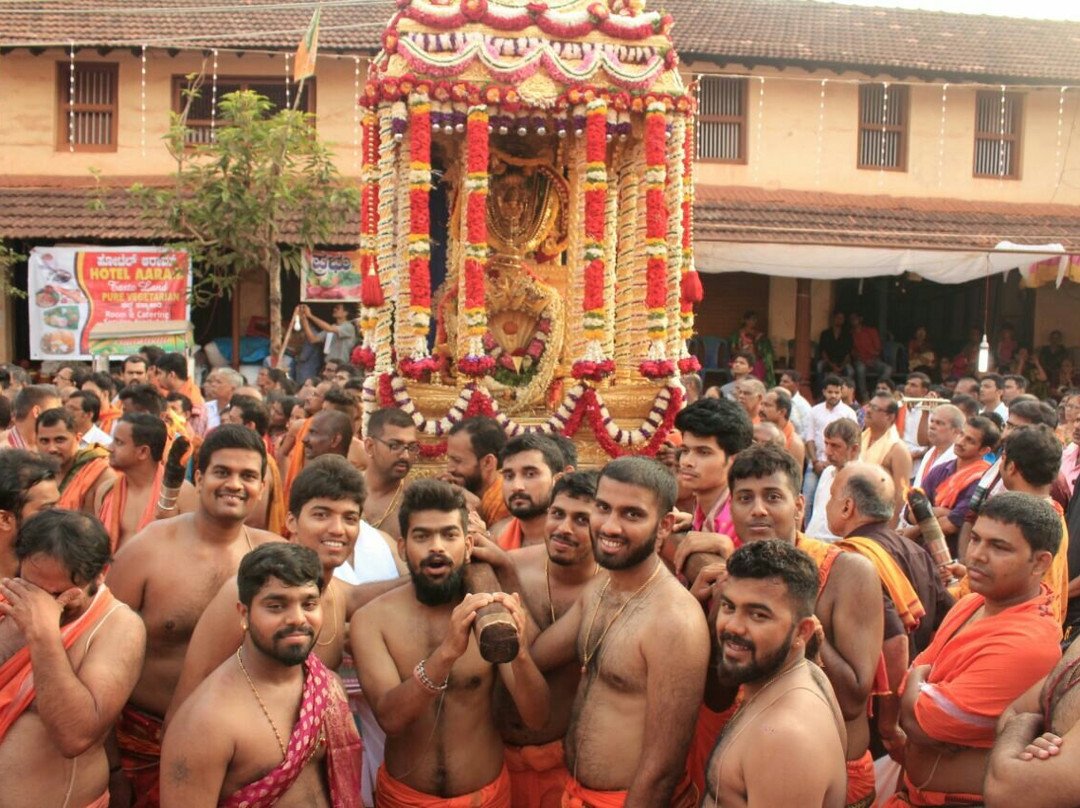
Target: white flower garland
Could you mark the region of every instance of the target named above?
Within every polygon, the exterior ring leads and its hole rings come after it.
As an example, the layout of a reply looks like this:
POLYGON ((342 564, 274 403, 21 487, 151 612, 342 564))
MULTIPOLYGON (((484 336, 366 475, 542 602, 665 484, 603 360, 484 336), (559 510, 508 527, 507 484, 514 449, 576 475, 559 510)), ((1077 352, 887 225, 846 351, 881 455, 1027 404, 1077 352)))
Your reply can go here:
POLYGON ((686 349, 685 343, 681 338, 680 319, 681 281, 683 258, 682 241, 684 153, 686 119, 682 114, 673 113, 671 134, 667 142, 667 159, 668 181, 665 195, 669 213, 667 242, 668 250, 668 282, 667 315, 670 326, 668 330, 668 356, 679 360, 686 349))
POLYGON ((388 105, 383 104, 378 108, 379 141, 378 179, 379 183, 378 220, 376 240, 376 252, 379 261, 380 279, 383 285, 384 304, 376 310, 377 321, 372 346, 376 355, 375 374, 392 371, 392 347, 394 314, 397 297, 399 262, 395 246, 395 143, 392 133, 392 114, 388 105))

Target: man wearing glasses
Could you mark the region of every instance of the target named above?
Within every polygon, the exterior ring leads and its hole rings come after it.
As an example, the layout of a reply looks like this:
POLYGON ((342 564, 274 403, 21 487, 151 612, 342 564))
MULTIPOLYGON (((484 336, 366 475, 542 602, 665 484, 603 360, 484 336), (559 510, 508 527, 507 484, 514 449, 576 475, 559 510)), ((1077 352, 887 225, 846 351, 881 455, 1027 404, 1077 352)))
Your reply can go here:
POLYGON ((369 460, 365 473, 368 495, 363 512, 364 521, 376 529, 384 531, 396 540, 401 538, 397 515, 407 483, 406 479, 420 451, 416 428, 410 416, 397 408, 383 408, 372 414, 368 422, 364 448, 369 460))

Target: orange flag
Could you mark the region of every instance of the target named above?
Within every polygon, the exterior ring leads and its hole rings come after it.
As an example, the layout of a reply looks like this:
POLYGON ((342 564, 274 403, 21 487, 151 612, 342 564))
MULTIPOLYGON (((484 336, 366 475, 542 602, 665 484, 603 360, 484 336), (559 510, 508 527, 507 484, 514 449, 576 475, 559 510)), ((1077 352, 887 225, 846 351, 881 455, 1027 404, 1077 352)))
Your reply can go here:
POLYGON ((293 71, 293 81, 298 82, 311 77, 315 75, 315 69, 318 46, 318 37, 321 12, 321 4, 316 9, 306 32, 299 44, 295 55, 293 71))

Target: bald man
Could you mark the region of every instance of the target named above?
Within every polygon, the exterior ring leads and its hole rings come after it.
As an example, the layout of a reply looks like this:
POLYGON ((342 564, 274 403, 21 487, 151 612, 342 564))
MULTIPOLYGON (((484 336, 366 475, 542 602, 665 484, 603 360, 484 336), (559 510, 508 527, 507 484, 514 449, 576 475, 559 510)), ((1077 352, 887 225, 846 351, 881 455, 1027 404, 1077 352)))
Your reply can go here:
POLYGON ((767 421, 761 421, 753 425, 753 442, 760 444, 773 443, 781 448, 785 448, 785 442, 783 434, 774 424, 767 421))

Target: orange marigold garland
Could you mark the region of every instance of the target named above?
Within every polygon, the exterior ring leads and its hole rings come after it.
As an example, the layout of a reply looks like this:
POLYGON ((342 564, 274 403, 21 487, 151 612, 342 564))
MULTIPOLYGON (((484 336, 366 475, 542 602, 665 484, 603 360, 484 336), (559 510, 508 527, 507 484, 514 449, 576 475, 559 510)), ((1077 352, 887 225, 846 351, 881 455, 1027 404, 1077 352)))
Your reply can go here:
POLYGON ((362 342, 352 353, 353 364, 367 372, 375 366, 374 333, 377 326, 377 309, 386 303, 378 273, 378 261, 376 245, 378 221, 379 187, 376 165, 378 160, 379 136, 377 129, 377 117, 374 109, 369 108, 365 111, 362 126, 363 144, 361 170, 362 183, 361 196, 361 230, 360 243, 362 284, 361 291, 361 310, 360 319, 362 342))
POLYGON ((666 170, 667 108, 662 100, 649 98, 646 105, 645 136, 644 142, 646 161, 645 184, 646 224, 646 288, 647 330, 650 344, 647 359, 641 363, 639 370, 646 378, 659 379, 670 377, 675 371, 675 363, 667 358, 666 346, 667 332, 667 233, 668 213, 665 202, 666 170))
POLYGON ((401 357, 400 366, 402 373, 413 379, 423 379, 438 367, 437 360, 428 352, 427 339, 431 318, 430 252, 430 217, 429 204, 431 173, 431 102, 426 90, 419 89, 409 96, 410 170, 409 174, 410 226, 408 241, 408 285, 410 345, 408 356, 401 357))
POLYGON ((584 193, 584 228, 585 236, 584 259, 583 328, 585 340, 584 355, 573 364, 572 374, 575 378, 599 381, 615 371, 614 360, 604 354, 603 344, 607 319, 605 312, 605 258, 604 241, 606 233, 605 209, 607 197, 607 174, 606 163, 607 141, 607 104, 603 98, 593 98, 586 104, 586 159, 584 193))
POLYGON ((466 346, 464 354, 458 363, 459 370, 466 375, 481 378, 494 368, 495 360, 485 352, 484 337, 487 331, 485 276, 488 253, 486 205, 489 185, 488 176, 489 150, 489 117, 486 105, 475 105, 469 107, 466 125, 466 240, 463 272, 464 282, 464 307, 466 346))
POLYGON ((687 341, 693 337, 694 319, 694 305, 702 301, 704 295, 703 286, 694 263, 693 238, 694 184, 694 158, 695 146, 693 121, 691 116, 685 128, 684 153, 683 235, 683 256, 681 286, 680 317, 680 335, 683 342, 685 355, 679 360, 679 370, 683 373, 697 372, 701 366, 697 357, 689 353, 685 346, 687 341))

